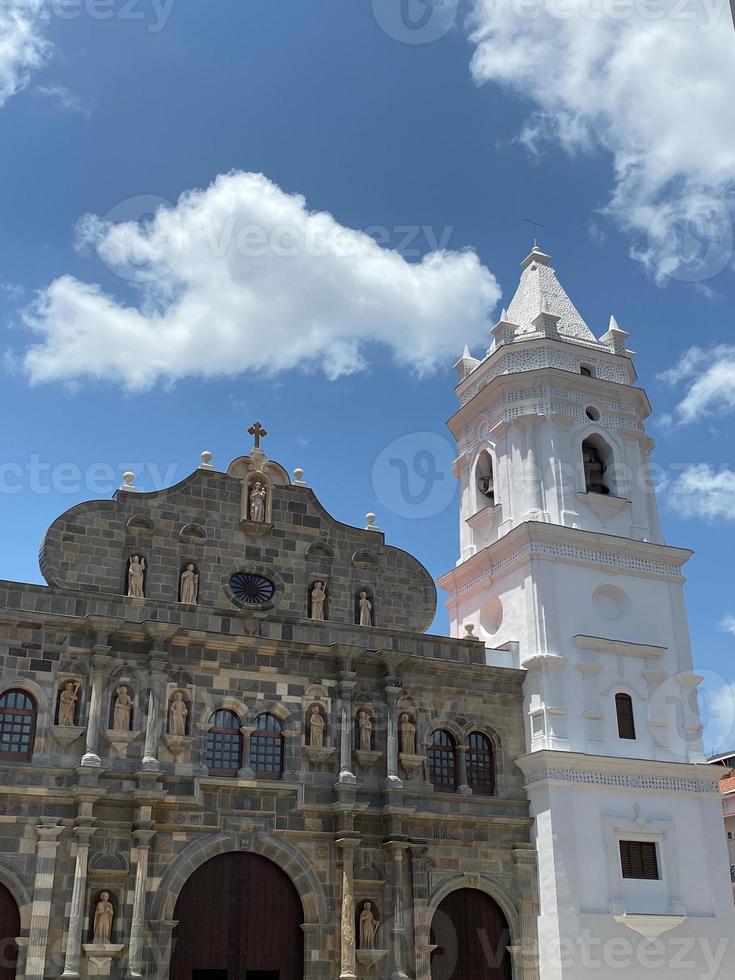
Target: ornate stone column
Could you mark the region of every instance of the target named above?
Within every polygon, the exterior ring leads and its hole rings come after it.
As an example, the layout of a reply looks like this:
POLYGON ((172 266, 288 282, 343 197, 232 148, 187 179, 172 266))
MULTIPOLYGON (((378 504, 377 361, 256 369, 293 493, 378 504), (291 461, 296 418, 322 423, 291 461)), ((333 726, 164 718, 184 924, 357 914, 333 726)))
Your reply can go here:
POLYGON ((514 975, 523 980, 539 980, 538 936, 537 927, 539 908, 537 870, 537 854, 534 845, 528 844, 524 846, 516 846, 513 851, 515 893, 518 897, 520 928, 520 936, 514 937, 515 943, 511 950, 514 966, 514 975))
POLYGON ((99 737, 105 685, 111 662, 109 655, 111 651, 110 636, 123 623, 122 619, 111 619, 91 616, 87 618, 87 624, 93 635, 91 651, 90 699, 86 737, 85 753, 80 764, 86 767, 101 767, 101 762, 98 752, 99 737))
POLYGON ((98 797, 99 791, 92 797, 83 797, 79 803, 79 813, 74 831, 76 843, 76 859, 68 929, 64 970, 62 976, 76 978, 80 976, 81 943, 86 919, 86 910, 85 906, 89 847, 91 838, 95 834, 93 811, 94 800, 98 797))
POLYGON ((403 783, 398 773, 398 746, 397 723, 397 705, 402 689, 400 683, 391 678, 386 678, 385 688, 388 714, 387 725, 387 784, 389 788, 402 789, 403 783))
POLYGON ((410 844, 411 862, 411 879, 414 923, 415 967, 414 977, 418 980, 430 980, 430 926, 428 908, 428 879, 426 867, 426 856, 428 849, 425 845, 410 844))
POLYGON ((81 766, 100 767, 101 761, 98 752, 100 721, 106 676, 106 661, 101 661, 101 658, 93 657, 92 664, 90 703, 87 726, 85 753, 81 761, 81 766))
POLYGON ((58 840, 64 827, 56 823, 56 818, 42 817, 40 825, 37 829, 38 839, 36 850, 37 858, 30 926, 26 955, 26 966, 24 974, 27 980, 43 980, 45 973, 45 964, 48 939, 50 914, 58 840))
POLYGON ((137 857, 135 883, 128 958, 128 978, 143 978, 146 914, 146 898, 149 852, 151 843, 156 833, 150 828, 151 807, 141 807, 140 819, 144 826, 134 831, 133 835, 136 843, 137 857))
POLYGON ((143 769, 147 771, 151 771, 160 769, 157 757, 158 745, 158 726, 160 711, 160 701, 157 693, 151 685, 149 692, 144 751, 142 763, 143 769))
POLYGON ((409 846, 407 842, 399 841, 390 841, 385 846, 391 860, 392 896, 393 924, 391 942, 392 969, 391 980, 408 980, 408 975, 405 971, 404 952, 407 946, 403 891, 404 863, 404 855, 407 851, 409 846))
POLYGON ((340 929, 341 966, 339 976, 341 980, 356 980, 355 900, 354 895, 354 854, 360 842, 354 838, 343 838, 336 842, 342 853, 342 877, 341 900, 340 929))
POLYGON ((339 782, 353 784, 357 781, 352 771, 353 725, 353 707, 352 698, 356 674, 348 669, 342 669, 340 673, 341 729, 340 744, 340 767, 339 782))
POLYGON ((467 777, 467 761, 466 757, 467 749, 465 745, 457 745, 458 775, 458 792, 462 795, 472 795, 472 790, 468 784, 467 777))

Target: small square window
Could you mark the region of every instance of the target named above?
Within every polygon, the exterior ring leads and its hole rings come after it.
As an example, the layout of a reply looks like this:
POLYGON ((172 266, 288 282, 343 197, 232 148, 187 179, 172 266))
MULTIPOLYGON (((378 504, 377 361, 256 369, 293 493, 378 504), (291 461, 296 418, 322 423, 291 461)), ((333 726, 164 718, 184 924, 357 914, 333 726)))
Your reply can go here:
POLYGON ((624 879, 652 880, 660 880, 656 843, 651 842, 633 841, 620 841, 620 850, 622 874, 624 879))

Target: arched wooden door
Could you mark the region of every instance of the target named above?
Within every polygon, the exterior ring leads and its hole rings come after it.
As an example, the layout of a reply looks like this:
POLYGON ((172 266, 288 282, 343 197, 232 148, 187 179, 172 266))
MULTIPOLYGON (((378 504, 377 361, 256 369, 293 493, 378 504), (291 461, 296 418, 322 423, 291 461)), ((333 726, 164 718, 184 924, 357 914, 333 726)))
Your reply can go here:
POLYGON ((303 911, 298 893, 287 875, 274 864, 261 856, 247 853, 227 853, 211 859, 194 872, 180 892, 173 918, 179 923, 174 930, 170 980, 303 980, 303 911))
POLYGON ((13 980, 16 976, 17 949, 16 940, 20 932, 20 914, 17 904, 9 890, 4 886, 0 884, 0 980, 13 980))
POLYGON ((432 955, 431 980, 512 980, 511 958, 507 948, 511 941, 507 920, 497 903, 482 891, 471 889, 460 889, 451 893, 441 902, 432 920, 431 941, 437 947, 432 955))

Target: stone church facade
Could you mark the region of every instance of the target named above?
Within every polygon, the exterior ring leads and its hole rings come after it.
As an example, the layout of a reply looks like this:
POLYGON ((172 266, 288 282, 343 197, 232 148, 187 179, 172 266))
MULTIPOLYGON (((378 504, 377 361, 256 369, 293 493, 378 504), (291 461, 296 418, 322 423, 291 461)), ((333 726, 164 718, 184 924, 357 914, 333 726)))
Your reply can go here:
POLYGON ((536 859, 523 777, 513 761, 525 752, 522 670, 487 667, 484 644, 470 635, 460 640, 426 634, 437 607, 434 582, 418 560, 386 544, 372 517, 366 529, 344 526, 329 515, 302 480, 290 477, 258 447, 219 473, 203 453, 203 465, 177 486, 153 494, 122 488, 113 499, 77 505, 51 524, 39 556, 47 585, 0 584, 0 732, 3 812, 0 822, 0 913, 4 946, 0 978, 119 977, 285 980, 344 977, 451 977, 468 916, 483 924, 495 977, 536 978, 536 859), (243 918, 239 879, 250 881, 251 906, 264 909, 265 922, 243 918))

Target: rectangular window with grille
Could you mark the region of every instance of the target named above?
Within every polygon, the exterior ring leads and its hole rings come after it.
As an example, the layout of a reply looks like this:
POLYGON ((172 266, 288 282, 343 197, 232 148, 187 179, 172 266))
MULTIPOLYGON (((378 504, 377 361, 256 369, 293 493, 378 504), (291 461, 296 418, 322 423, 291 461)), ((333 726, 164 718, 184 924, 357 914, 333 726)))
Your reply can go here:
POLYGON ((656 843, 651 842, 631 841, 620 841, 620 850, 622 873, 623 878, 627 879, 650 880, 660 880, 656 843))

